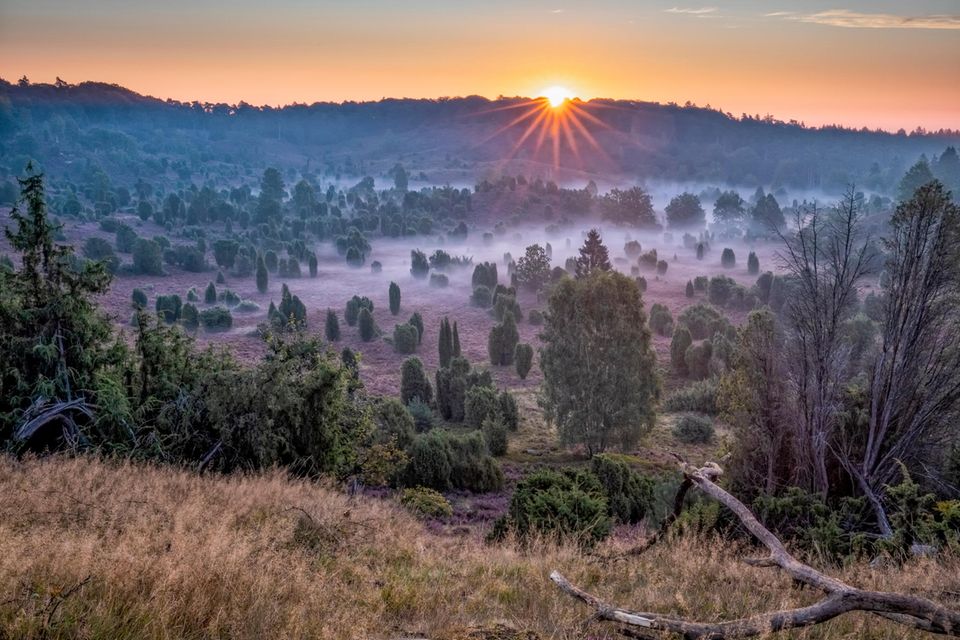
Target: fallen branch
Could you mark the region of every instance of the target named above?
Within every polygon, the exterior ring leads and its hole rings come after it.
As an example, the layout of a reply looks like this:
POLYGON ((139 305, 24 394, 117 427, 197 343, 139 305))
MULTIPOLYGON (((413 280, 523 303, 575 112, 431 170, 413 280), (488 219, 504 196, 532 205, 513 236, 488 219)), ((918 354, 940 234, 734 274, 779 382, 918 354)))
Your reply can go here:
POLYGON ((793 557, 778 538, 761 524, 745 505, 712 481, 722 472, 717 465, 711 464, 699 469, 682 464, 685 480, 731 510, 743 524, 770 552, 769 558, 751 561, 758 566, 778 566, 796 580, 826 592, 824 598, 811 606, 777 611, 720 623, 705 623, 651 613, 620 608, 576 587, 555 570, 550 577, 564 592, 594 608, 599 619, 621 623, 627 626, 680 634, 689 639, 708 638, 712 640, 751 637, 788 629, 816 625, 851 611, 871 612, 902 625, 942 635, 960 636, 960 613, 923 597, 892 592, 884 592, 859 589, 819 571, 793 557))

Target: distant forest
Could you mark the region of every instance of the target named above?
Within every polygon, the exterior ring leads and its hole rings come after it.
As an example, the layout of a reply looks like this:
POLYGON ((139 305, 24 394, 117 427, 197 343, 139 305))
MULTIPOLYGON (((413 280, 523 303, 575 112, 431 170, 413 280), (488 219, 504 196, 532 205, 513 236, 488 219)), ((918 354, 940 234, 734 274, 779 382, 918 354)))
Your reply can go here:
POLYGON ((331 179, 386 176, 400 162, 415 181, 438 183, 460 180, 467 184, 506 173, 519 173, 582 186, 591 176, 622 183, 660 180, 755 188, 841 192, 853 183, 860 189, 893 196, 902 175, 916 162, 925 157, 935 174, 953 171, 952 165, 938 173, 939 157, 960 143, 959 131, 894 133, 833 127, 813 128, 768 117, 731 114, 691 105, 602 100, 577 103, 577 111, 584 114, 576 149, 564 137, 554 150, 535 135, 523 137, 528 121, 511 125, 530 101, 525 98, 384 99, 378 102, 294 104, 280 108, 173 101, 144 96, 118 86, 94 82, 35 84, 24 78, 14 84, 0 79, 0 182, 8 192, 30 159, 54 182, 86 182, 99 173, 124 182, 143 178, 164 182, 171 188, 210 181, 241 184, 270 166, 331 179))

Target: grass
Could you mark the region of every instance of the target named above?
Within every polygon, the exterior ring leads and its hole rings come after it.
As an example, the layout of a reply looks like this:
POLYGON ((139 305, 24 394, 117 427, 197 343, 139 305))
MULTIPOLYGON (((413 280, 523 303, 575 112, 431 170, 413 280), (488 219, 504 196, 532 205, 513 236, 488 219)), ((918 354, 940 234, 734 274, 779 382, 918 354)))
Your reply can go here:
MULTIPOLYGON (((552 569, 620 604, 713 620, 812 601, 817 594, 796 590, 776 571, 746 567, 737 558, 748 551, 713 539, 685 538, 657 547, 641 557, 607 560, 581 553, 574 547, 538 544, 524 551, 511 544, 487 546, 479 529, 452 535, 435 533, 391 499, 351 498, 327 486, 289 478, 279 471, 258 475, 221 477, 138 464, 54 457, 40 460, 0 458, 0 638, 389 638, 413 636, 435 638, 545 638, 612 637, 612 626, 585 621, 590 612, 554 589, 546 577, 552 569)), ((851 565, 840 574, 858 585, 923 593, 943 599, 942 593, 960 591, 960 561, 950 557, 937 563, 925 559, 898 569, 851 565)), ((904 628, 859 614, 792 635, 796 637, 901 638, 904 628)), ((603 543, 596 553, 613 555, 631 542, 622 536, 603 543)))

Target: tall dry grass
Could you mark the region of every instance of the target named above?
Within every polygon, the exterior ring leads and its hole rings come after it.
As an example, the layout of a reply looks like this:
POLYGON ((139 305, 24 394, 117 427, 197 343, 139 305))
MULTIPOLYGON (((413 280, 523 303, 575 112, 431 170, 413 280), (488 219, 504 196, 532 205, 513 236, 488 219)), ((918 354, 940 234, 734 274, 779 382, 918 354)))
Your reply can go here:
MULTIPOLYGON (((150 466, 64 458, 18 461, 0 458, 0 638, 385 638, 419 636, 434 638, 484 637, 468 630, 503 624, 547 638, 614 637, 611 626, 586 621, 590 612, 554 589, 546 577, 552 568, 619 604, 715 621, 814 600, 817 594, 792 588, 790 581, 773 570, 748 568, 736 559, 745 550, 702 539, 677 540, 637 558, 602 562, 573 548, 538 545, 524 552, 511 545, 486 546, 479 531, 460 535, 430 533, 422 523, 391 502, 368 498, 352 499, 325 486, 291 479, 279 472, 253 476, 201 477, 188 472, 150 466)), ((841 575, 862 586, 924 593, 948 602, 960 589, 960 562, 953 558, 875 570, 864 564, 843 568, 841 575)), ((873 617, 857 615, 796 633, 792 637, 903 638, 905 629, 873 617)), ((628 541, 607 542, 600 551, 613 552, 628 541)))

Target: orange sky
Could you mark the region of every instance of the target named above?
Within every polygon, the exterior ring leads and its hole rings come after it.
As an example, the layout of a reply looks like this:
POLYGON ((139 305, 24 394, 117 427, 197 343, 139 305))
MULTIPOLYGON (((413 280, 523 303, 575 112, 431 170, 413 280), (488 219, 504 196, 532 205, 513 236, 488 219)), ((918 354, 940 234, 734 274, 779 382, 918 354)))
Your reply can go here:
POLYGON ((561 84, 578 95, 709 104, 734 113, 757 113, 821 124, 894 128, 960 129, 960 19, 949 14, 950 3, 930 1, 911 4, 911 15, 896 13, 899 4, 851 2, 841 6, 816 2, 738 2, 692 5, 601 0, 582 7, 554 2, 450 2, 361 0, 345 4, 287 0, 268 4, 242 0, 168 0, 160 5, 139 0, 5 0, 0 7, 0 76, 12 81, 24 74, 36 81, 92 79, 117 83, 158 97, 262 104, 454 95, 534 95, 545 86, 561 84))

